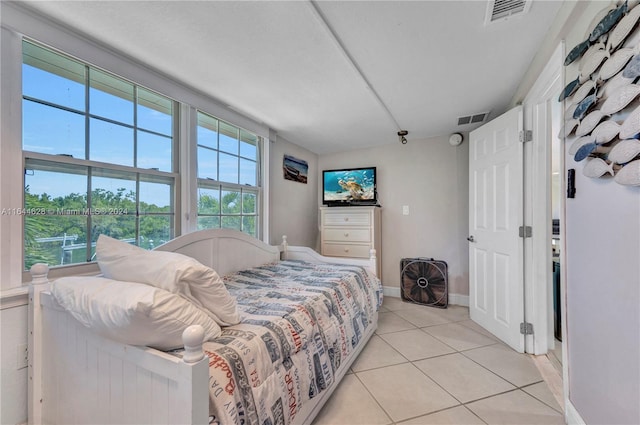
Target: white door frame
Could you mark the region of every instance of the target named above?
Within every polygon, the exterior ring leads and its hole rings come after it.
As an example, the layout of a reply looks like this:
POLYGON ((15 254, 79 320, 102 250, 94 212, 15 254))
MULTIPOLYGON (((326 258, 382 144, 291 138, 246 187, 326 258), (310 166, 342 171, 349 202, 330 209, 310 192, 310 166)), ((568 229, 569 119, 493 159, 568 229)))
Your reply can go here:
MULTIPOLYGON (((552 237, 551 194, 551 156, 552 138, 557 137, 558 129, 553 126, 552 114, 558 112, 558 95, 562 89, 562 76, 563 46, 559 44, 542 72, 524 100, 524 115, 525 129, 532 131, 532 141, 525 143, 525 189, 524 200, 525 222, 532 227, 532 237, 525 239, 525 289, 525 320, 533 325, 534 335, 527 335, 526 347, 528 352, 538 355, 547 353, 548 349, 553 348, 554 340, 552 312, 552 258, 551 241, 552 237)), ((561 225, 561 240, 564 244, 563 226, 561 225)), ((562 163, 565 150, 561 149, 560 157, 562 163)), ((561 193, 564 187, 564 177, 561 176, 562 186, 561 193)), ((565 215, 561 205, 561 217, 565 215)), ((563 348, 566 344, 566 336, 563 340, 563 348)), ((560 119, 562 119, 562 110, 560 109, 560 119)))

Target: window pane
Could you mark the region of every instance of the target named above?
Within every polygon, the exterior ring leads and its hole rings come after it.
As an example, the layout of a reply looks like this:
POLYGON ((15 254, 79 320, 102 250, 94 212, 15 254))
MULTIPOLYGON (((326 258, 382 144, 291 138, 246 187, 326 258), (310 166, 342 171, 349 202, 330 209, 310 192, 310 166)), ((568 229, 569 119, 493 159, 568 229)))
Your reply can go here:
POLYGON ((198 178, 207 178, 215 180, 219 179, 218 178, 217 171, 218 171, 218 167, 217 163, 218 159, 218 152, 207 148, 198 147, 198 178))
POLYGON ((136 211, 136 176, 132 173, 123 173, 99 169, 93 169, 91 183, 92 190, 91 207, 93 213, 99 215, 107 215, 111 216, 120 215, 135 215, 136 211))
POLYGON ((197 222, 198 220, 198 230, 208 229, 213 228, 220 228, 220 217, 218 216, 199 216, 197 222))
POLYGON ((227 190, 222 190, 222 200, 221 205, 223 214, 240 214, 241 210, 241 200, 239 191, 227 190))
POLYGON ((256 203, 257 197, 255 193, 243 193, 242 198, 242 214, 256 214, 256 203))
POLYGON ((80 209, 87 208, 86 192, 87 188, 87 174, 86 167, 69 166, 61 164, 57 165, 43 161, 27 160, 25 167, 25 208, 40 207, 56 210, 57 208, 72 209, 80 209))
POLYGON ((256 221, 256 217, 254 216, 245 216, 243 217, 242 218, 242 230, 243 232, 253 236, 257 236, 256 221))
POLYGON ((241 217, 239 216, 222 216, 221 227, 226 229, 230 229, 241 230, 241 217))
POLYGON ((130 243, 134 244, 136 239, 136 219, 135 215, 103 215, 99 216, 92 216, 92 256, 95 251, 95 244, 100 234, 101 234, 130 243))
POLYGON ((247 132, 243 130, 240 130, 240 156, 257 161, 257 147, 258 137, 255 135, 247 132))
POLYGON ((86 67, 82 64, 28 42, 23 42, 23 60, 22 73, 23 95, 28 96, 77 110, 85 110, 85 95, 86 67))
POLYGON ((197 145, 207 146, 213 149, 218 149, 218 135, 217 137, 218 120, 214 118, 204 114, 198 112, 197 145))
POLYGON ((134 124, 133 104, 134 86, 129 83, 98 70, 90 69, 90 92, 89 96, 90 102, 89 112, 93 115, 99 116, 130 125, 134 124))
POLYGON ((256 162, 251 161, 240 158, 240 184, 247 185, 256 186, 256 162))
POLYGON ((90 124, 90 159, 96 161, 129 166, 133 166, 133 129, 115 124, 96 119, 91 119, 90 124))
POLYGON ((169 241, 173 238, 173 220, 171 216, 142 216, 140 219, 140 247, 147 249, 152 249, 169 241))
POLYGON ((25 217, 24 225, 25 249, 25 265, 27 269, 36 262, 45 262, 52 266, 67 264, 79 255, 82 262, 86 261, 86 252, 74 253, 75 248, 66 248, 74 244, 86 244, 87 208, 86 192, 87 188, 86 168, 52 164, 41 161, 27 160, 25 167, 25 188, 24 201, 25 209, 34 213, 25 217))
POLYGON ((139 186, 139 191, 140 213, 168 213, 173 212, 172 204, 172 186, 170 183, 160 182, 140 181, 139 186))
POLYGON ((172 120, 173 102, 169 99, 165 97, 138 87, 137 122, 137 127, 163 134, 168 136, 172 136, 172 120))
POLYGON ((75 158, 85 159, 85 120, 83 115, 40 104, 27 100, 23 100, 23 149, 30 151, 56 155, 60 154, 71 155, 75 158))
POLYGON ((216 189, 198 188, 198 214, 220 214, 220 191, 216 189))
POLYGON ((66 215, 32 216, 25 216, 24 230, 25 234, 25 269, 29 269, 34 263, 41 262, 54 266, 83 262, 86 262, 86 241, 87 215, 66 215))
POLYGON ((162 171, 171 172, 173 168, 172 165, 172 139, 167 137, 160 136, 143 131, 137 131, 137 162, 136 166, 140 168, 151 169, 155 169, 162 171))
POLYGON ((238 183, 239 181, 238 157, 226 154, 220 152, 220 166, 219 181, 224 182, 234 183, 238 183))
POLYGON ((239 144, 238 137, 239 129, 236 127, 222 121, 219 121, 219 150, 233 154, 238 155, 239 144))

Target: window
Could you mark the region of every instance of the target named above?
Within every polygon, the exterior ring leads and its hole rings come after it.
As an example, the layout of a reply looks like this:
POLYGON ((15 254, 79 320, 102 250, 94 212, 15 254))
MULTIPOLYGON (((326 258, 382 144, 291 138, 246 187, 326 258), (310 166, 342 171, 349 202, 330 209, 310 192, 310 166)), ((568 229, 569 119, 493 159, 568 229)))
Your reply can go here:
POLYGON ((198 229, 213 228, 226 228, 240 230, 255 237, 259 236, 258 216, 260 195, 259 172, 259 149, 261 140, 258 136, 204 113, 198 111, 197 120, 198 218, 198 229))
POLYGON ((90 261, 94 255, 97 236, 104 234, 147 248, 152 248, 171 239, 175 233, 176 178, 175 101, 104 71, 29 41, 23 41, 23 150, 25 174, 24 179, 24 266, 27 270, 34 262, 45 262, 51 265, 63 265, 90 261))

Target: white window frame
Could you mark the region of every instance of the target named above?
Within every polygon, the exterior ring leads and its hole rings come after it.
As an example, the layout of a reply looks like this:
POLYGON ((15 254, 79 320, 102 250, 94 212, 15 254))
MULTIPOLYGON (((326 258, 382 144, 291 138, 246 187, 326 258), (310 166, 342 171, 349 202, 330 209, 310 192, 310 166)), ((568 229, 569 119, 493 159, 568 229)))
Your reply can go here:
MULTIPOLYGON (((263 146, 265 142, 264 138, 256 135, 258 139, 256 145, 256 165, 257 169, 256 178, 256 185, 252 186, 206 178, 201 178, 197 176, 197 169, 198 161, 197 154, 198 147, 203 147, 217 152, 218 162, 218 172, 220 161, 219 157, 221 153, 228 153, 215 148, 211 148, 200 144, 197 138, 197 130, 198 114, 206 115, 219 122, 224 121, 205 111, 195 111, 196 119, 196 135, 194 139, 196 146, 196 190, 203 188, 213 190, 231 190, 241 192, 239 193, 247 192, 256 193, 256 211, 255 215, 241 213, 237 215, 242 223, 242 217, 249 216, 256 216, 256 235, 251 235, 259 239, 263 233, 263 227, 261 221, 261 207, 263 195, 262 184, 262 168, 263 146)), ((223 213, 222 210, 217 214, 208 214, 200 215, 198 208, 198 193, 196 193, 195 205, 196 225, 199 217, 219 217, 222 228, 222 218, 231 215, 223 213)), ((250 159, 242 156, 239 150, 237 154, 228 154, 238 158, 238 173, 240 173, 240 167, 239 163, 241 159, 250 159)), ((241 130, 246 130, 236 126, 241 130)))
MULTIPOLYGON (((27 161, 32 160, 49 163, 62 169, 65 165, 70 167, 75 166, 86 167, 88 172, 87 179, 91 180, 91 169, 101 169, 135 175, 136 188, 143 177, 150 178, 154 177, 172 180, 173 184, 171 204, 173 212, 161 215, 171 216, 171 225, 170 233, 175 236, 180 234, 180 192, 178 160, 178 146, 180 142, 177 136, 179 132, 177 127, 178 123, 179 103, 176 101, 156 92, 160 96, 164 97, 172 103, 171 119, 172 123, 171 138, 172 154, 170 171, 160 171, 136 167, 137 158, 134 150, 133 165, 129 166, 112 163, 106 163, 84 158, 76 158, 22 150, 23 158, 23 169, 27 169, 27 161)), ((87 80, 82 83, 88 92, 90 85, 89 75, 96 71, 103 73, 131 85, 135 93, 140 89, 151 91, 135 82, 127 80, 106 70, 100 69, 78 58, 70 58, 83 66, 87 71, 87 80)), ((26 42, 50 51, 63 57, 70 57, 64 53, 59 52, 33 40, 23 38, 23 49, 26 42)), ((103 120, 105 118, 98 115, 91 114, 86 103, 81 112, 84 120, 91 119, 103 120)), ((90 252, 91 240, 95 235, 89 234, 90 221, 87 221, 86 231, 87 247, 90 252)), ((65 268, 72 268, 77 265, 86 264, 93 261, 86 261, 70 264, 56 265, 56 269, 65 268)), ((133 211, 129 215, 135 218, 137 229, 141 218, 148 214, 133 211)), ((128 126, 135 132, 148 131, 134 122, 128 126)), ((25 99, 23 94, 23 108, 25 100, 38 102, 43 101, 48 105, 46 100, 40 99, 25 99)), ((92 147, 92 142, 85 133, 85 144, 92 147)), ((135 94, 134 106, 138 105, 139 99, 135 94)), ((86 208, 93 209, 93 205, 89 203, 86 208)), ((57 270, 58 273, 68 274, 68 272, 57 270)), ((48 106, 58 108, 58 104, 48 106)), ((25 251, 23 246, 23 265, 25 251)), ((59 109, 65 112, 64 106, 59 109)), ((26 226, 23 219, 22 227, 26 226)), ((134 140, 138 137, 134 133, 134 140)), ((136 233, 136 240, 140 236, 136 233)))

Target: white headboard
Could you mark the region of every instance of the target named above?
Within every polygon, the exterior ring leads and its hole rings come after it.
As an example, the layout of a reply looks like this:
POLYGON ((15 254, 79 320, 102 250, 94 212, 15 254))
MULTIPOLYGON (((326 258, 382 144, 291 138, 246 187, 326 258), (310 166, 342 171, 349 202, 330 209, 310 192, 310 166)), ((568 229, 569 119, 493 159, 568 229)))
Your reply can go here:
POLYGON ((228 229, 207 229, 180 236, 156 248, 155 250, 177 252, 196 259, 203 264, 214 269, 221 276, 245 269, 280 260, 280 251, 278 247, 272 246, 239 231, 228 229))

